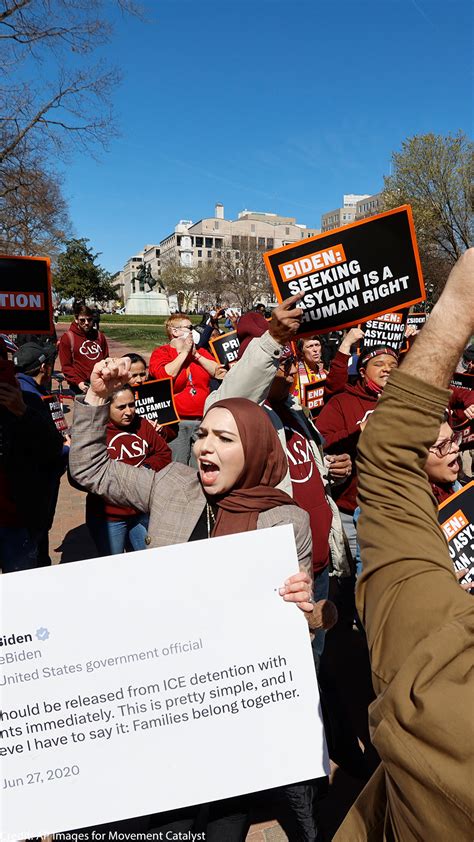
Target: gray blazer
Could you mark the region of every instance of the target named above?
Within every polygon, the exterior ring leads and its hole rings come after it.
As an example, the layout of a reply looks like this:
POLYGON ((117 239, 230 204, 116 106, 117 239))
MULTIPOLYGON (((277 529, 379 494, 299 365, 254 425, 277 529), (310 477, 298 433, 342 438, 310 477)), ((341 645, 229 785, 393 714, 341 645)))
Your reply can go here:
MULTIPOLYGON (((74 421, 69 459, 70 472, 74 480, 89 491, 102 496, 116 505, 125 505, 150 514, 146 543, 153 548, 187 542, 197 523, 205 505, 206 501, 196 470, 179 463, 172 463, 157 473, 144 467, 134 467, 109 458, 106 447, 106 427, 109 416, 109 404, 99 407, 90 406, 84 403, 82 398, 77 398, 74 405, 74 421)), ((312 578, 312 541, 308 513, 294 505, 284 505, 259 514, 257 528, 261 529, 286 524, 293 524, 300 569, 306 571, 312 578)))

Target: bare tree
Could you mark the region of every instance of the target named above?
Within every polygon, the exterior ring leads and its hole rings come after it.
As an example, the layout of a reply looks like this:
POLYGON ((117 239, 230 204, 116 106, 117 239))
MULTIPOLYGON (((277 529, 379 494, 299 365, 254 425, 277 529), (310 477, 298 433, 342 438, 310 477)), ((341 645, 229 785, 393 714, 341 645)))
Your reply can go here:
MULTIPOLYGON (((119 78, 118 71, 89 61, 89 55, 110 38, 112 29, 107 16, 107 3, 100 0, 3 0, 0 12, 0 41, 2 45, 3 77, 0 94, 0 170, 4 181, 8 181, 8 173, 18 167, 18 159, 31 162, 41 152, 42 159, 63 154, 73 142, 89 149, 97 143, 105 144, 115 132, 110 99, 111 93, 119 78)), ((118 3, 126 11, 138 14, 138 9, 128 0, 118 3)))
POLYGON ((271 286, 263 259, 263 250, 258 247, 253 237, 240 237, 239 242, 233 242, 233 247, 223 250, 219 266, 220 280, 222 287, 222 298, 226 298, 229 303, 236 303, 244 310, 250 310, 258 298, 272 294, 271 286))
POLYGON ((16 167, 11 167, 5 175, 4 194, 0 198, 0 252, 5 253, 25 255, 48 255, 54 258, 62 246, 64 239, 70 234, 71 226, 65 200, 62 194, 59 178, 51 173, 46 173, 38 163, 28 166, 19 161, 16 167))
POLYGON ((192 269, 182 266, 178 259, 166 262, 162 267, 160 279, 165 288, 167 296, 173 295, 177 296, 179 308, 186 311, 190 308, 196 295, 196 291, 195 280, 192 269))

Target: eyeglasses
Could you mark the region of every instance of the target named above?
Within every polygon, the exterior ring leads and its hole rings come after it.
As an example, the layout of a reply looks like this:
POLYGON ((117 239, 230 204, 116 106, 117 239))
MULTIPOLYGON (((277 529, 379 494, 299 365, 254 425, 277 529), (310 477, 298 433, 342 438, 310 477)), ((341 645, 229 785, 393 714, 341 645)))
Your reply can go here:
POLYGON ((79 317, 78 320, 79 323, 88 323, 93 321, 93 318, 91 317, 79 317))
POLYGON ((193 329, 193 325, 189 323, 190 324, 178 325, 173 326, 177 329, 183 330, 181 329, 191 330, 193 329))
POLYGON ((292 355, 287 357, 283 360, 280 361, 279 368, 283 368, 285 372, 289 372, 291 369, 296 363, 296 357, 292 355))
POLYGON ((446 456, 450 453, 453 445, 458 447, 461 443, 462 439, 462 432, 456 432, 448 439, 446 439, 432 446, 429 450, 435 454, 439 458, 446 456))

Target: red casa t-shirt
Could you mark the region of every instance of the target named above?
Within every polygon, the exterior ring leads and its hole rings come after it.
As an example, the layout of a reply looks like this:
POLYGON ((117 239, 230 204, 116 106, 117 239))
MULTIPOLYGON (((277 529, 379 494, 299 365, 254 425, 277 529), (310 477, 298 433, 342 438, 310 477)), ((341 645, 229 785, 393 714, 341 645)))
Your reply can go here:
MULTIPOLYGON (((181 418, 202 418, 205 403, 210 391, 209 386, 210 376, 200 364, 193 362, 190 356, 187 362, 173 381, 173 387, 177 412, 181 418)), ((176 359, 178 353, 176 349, 170 345, 165 345, 155 349, 151 356, 149 366, 150 378, 159 379, 169 376, 165 370, 166 365, 176 359)), ((212 355, 203 349, 199 349, 200 355, 214 362, 212 355)))
POLYGON ((329 562, 329 537, 332 521, 332 512, 326 498, 324 486, 309 439, 304 435, 298 424, 289 413, 284 415, 279 411, 280 417, 284 425, 286 440, 286 450, 290 476, 292 483, 292 494, 296 503, 309 514, 313 548, 313 569, 316 573, 322 571, 329 562))

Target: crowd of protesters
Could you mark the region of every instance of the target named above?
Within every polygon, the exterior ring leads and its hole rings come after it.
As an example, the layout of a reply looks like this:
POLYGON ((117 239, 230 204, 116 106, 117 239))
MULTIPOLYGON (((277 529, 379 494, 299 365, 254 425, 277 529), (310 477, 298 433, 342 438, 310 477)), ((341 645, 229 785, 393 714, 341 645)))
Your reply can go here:
MULTIPOLYGON (((473 317, 474 259, 471 250, 459 261, 438 304, 400 366, 399 351, 385 344, 364 348, 364 325, 336 336, 314 335, 295 340, 302 316, 296 295, 266 314, 264 304, 238 317, 217 308, 195 326, 187 313, 175 313, 166 320, 167 343, 156 348, 148 361, 132 350, 120 358, 110 358, 107 341, 88 305, 76 305, 73 322, 56 345, 33 336, 16 348, 7 337, 0 339, 0 559, 3 574, 51 564, 48 543, 62 477, 85 493, 85 520, 100 557, 286 524, 293 524, 300 570, 281 588, 281 598, 294 603, 307 616, 330 756, 351 774, 371 783, 338 832, 337 840, 467 839, 469 799, 458 768, 466 757, 455 728, 451 755, 443 765, 443 751, 449 739, 436 734, 446 698, 451 706, 455 693, 449 681, 462 680, 465 658, 465 622, 470 609, 469 586, 450 569, 446 545, 436 522, 436 508, 472 478, 472 449, 461 445, 474 420, 474 390, 448 386, 454 373, 474 373, 473 317), (327 633, 344 627, 362 641, 367 665, 362 681, 372 672, 372 686, 365 689, 371 706, 372 745, 361 745, 325 647, 327 633), (144 382, 171 377, 179 423, 163 427, 136 413, 135 392, 144 382), (56 357, 74 400, 73 438, 57 429, 47 402, 56 357), (227 367, 216 361, 209 342, 228 330, 236 329, 240 344, 238 362, 227 367), (305 386, 322 384, 322 405, 310 411, 305 405, 305 386), (431 617, 430 593, 442 616, 459 624, 458 637, 431 617), (454 292, 467 305, 454 329, 454 292), (403 545, 420 577, 403 570, 403 545), (426 722, 419 710, 410 709, 410 697, 427 705, 426 722), (423 687, 417 686, 417 669, 428 674, 423 687), (420 617, 410 625, 402 606, 420 617)), ((110 825, 132 831, 171 829, 184 833, 197 826, 214 842, 244 840, 254 811, 266 797, 257 794, 110 825)), ((284 787, 276 793, 285 811, 289 839, 304 842, 324 839, 318 819, 318 801, 327 792, 327 782, 321 779, 284 787)), ((468 701, 459 701, 455 716, 464 722, 468 701)))

